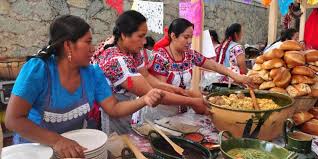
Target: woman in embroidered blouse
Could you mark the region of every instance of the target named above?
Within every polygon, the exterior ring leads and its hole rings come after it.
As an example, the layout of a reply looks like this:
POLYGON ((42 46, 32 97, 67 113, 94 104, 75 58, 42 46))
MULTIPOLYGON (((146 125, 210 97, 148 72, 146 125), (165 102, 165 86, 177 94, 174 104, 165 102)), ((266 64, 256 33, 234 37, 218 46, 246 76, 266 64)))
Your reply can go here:
MULTIPOLYGON (((132 98, 146 94, 152 87, 161 88, 165 94, 161 102, 165 104, 172 105, 178 104, 181 105, 190 105, 196 112, 201 113, 209 112, 202 98, 191 98, 175 94, 169 92, 174 92, 180 88, 172 86, 160 81, 150 74, 148 72, 147 68, 144 67, 144 61, 141 53, 145 42, 145 36, 147 33, 147 28, 146 19, 140 12, 130 10, 132 11, 127 11, 120 15, 116 21, 114 30, 112 31, 115 38, 114 43, 110 45, 106 45, 98 50, 95 54, 93 59, 94 63, 98 63, 104 72, 105 76, 109 79, 114 93, 118 100, 128 100, 132 98)), ((103 131, 124 133, 129 131, 129 122, 132 118, 124 118, 121 120, 114 120, 110 117, 110 124, 107 124, 108 118, 106 114, 102 112, 102 123, 103 131), (122 125, 127 125, 125 130, 122 125), (108 131, 105 125, 109 125, 108 131)))
POLYGON ((106 113, 114 117, 119 117, 131 114, 146 105, 155 106, 162 97, 161 90, 152 90, 146 95, 137 100, 126 102, 118 102, 112 94, 111 90, 102 72, 98 66, 90 65, 90 59, 93 53, 92 38, 89 25, 82 19, 78 17, 70 15, 65 15, 56 18, 50 26, 50 36, 49 45, 41 50, 36 57, 30 59, 25 63, 16 80, 9 103, 7 108, 5 120, 6 127, 16 132, 14 139, 15 144, 27 142, 36 142, 50 146, 63 158, 84 158, 84 148, 74 141, 63 137, 59 134, 72 130, 83 128, 83 123, 94 101, 98 102, 106 113))
MULTIPOLYGON (((216 62, 223 65, 231 70, 236 73, 242 74, 246 74, 247 73, 247 69, 245 61, 245 53, 244 48, 243 46, 239 44, 239 42, 242 38, 243 30, 242 32, 242 27, 239 23, 234 23, 227 28, 225 34, 225 39, 216 50, 216 62)), ((226 76, 222 76, 219 78, 219 82, 224 83, 228 83, 230 79, 226 76)))
POLYGON ((207 60, 203 55, 199 53, 194 50, 190 49, 191 42, 193 34, 193 24, 187 20, 182 18, 178 18, 173 21, 169 27, 168 31, 170 39, 170 44, 167 46, 159 49, 156 53, 152 64, 149 69, 151 73, 161 80, 171 84, 182 88, 189 89, 192 77, 192 67, 197 66, 210 70, 229 76, 239 83, 247 84, 252 86, 251 79, 245 76, 235 73, 230 70, 225 68, 223 65, 219 64, 212 60, 207 60))

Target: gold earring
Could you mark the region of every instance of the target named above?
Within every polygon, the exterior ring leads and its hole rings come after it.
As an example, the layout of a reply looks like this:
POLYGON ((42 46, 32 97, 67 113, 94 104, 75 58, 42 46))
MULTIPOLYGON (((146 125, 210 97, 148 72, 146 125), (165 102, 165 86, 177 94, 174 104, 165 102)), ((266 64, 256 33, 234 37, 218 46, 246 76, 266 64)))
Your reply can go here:
POLYGON ((72 59, 72 56, 70 55, 68 55, 68 59, 71 63, 72 59))

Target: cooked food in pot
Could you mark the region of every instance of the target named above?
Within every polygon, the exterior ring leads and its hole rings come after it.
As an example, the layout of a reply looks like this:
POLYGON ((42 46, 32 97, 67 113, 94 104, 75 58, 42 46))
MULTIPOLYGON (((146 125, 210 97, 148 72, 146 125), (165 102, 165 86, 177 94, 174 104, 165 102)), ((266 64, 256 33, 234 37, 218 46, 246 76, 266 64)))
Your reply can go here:
MULTIPOLYGON (((252 99, 251 97, 247 97, 243 95, 245 94, 231 94, 228 96, 213 96, 209 98, 209 102, 213 103, 211 104, 219 105, 219 106, 231 109, 244 110, 254 110, 252 99)), ((280 106, 275 103, 272 99, 261 98, 257 98, 257 102, 260 108, 260 110, 266 110, 279 108, 280 106)))
POLYGON ((271 153, 255 149, 249 148, 234 148, 236 149, 232 149, 226 153, 230 154, 229 155, 236 159, 279 159, 271 154, 271 153))

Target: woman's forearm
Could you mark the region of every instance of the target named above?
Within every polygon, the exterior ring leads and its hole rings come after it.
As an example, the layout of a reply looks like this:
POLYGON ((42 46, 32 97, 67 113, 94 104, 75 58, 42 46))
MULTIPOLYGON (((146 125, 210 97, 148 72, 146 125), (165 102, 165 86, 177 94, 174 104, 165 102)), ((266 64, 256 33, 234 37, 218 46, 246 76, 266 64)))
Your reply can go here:
POLYGON ((6 126, 11 130, 18 133, 21 136, 32 142, 40 143, 48 146, 53 147, 55 144, 62 136, 59 135, 59 134, 40 127, 28 119, 24 117, 20 117, 18 118, 11 119, 8 121, 6 121, 6 126))
POLYGON ((170 105, 188 105, 192 106, 193 104, 193 100, 192 100, 193 98, 188 97, 172 93, 166 91, 165 90, 163 99, 161 103, 161 104, 170 105))
POLYGON ((232 71, 229 69, 220 64, 219 64, 216 62, 212 60, 206 60, 206 61, 203 65, 202 67, 206 69, 208 69, 219 73, 230 77, 234 79, 235 79, 235 78, 237 74, 232 71))

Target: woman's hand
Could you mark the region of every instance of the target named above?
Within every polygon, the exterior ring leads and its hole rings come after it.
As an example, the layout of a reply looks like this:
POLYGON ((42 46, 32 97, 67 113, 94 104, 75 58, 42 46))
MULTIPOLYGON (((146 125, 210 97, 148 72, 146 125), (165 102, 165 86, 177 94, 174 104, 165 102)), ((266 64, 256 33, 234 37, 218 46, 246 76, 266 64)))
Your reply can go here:
POLYGON ((62 158, 85 158, 84 154, 84 150, 86 150, 87 149, 81 146, 76 142, 72 140, 62 137, 53 145, 53 150, 58 153, 59 157, 62 158))
POLYGON ((247 76, 238 74, 236 74, 233 78, 235 82, 245 85, 250 86, 248 87, 254 88, 256 87, 254 83, 253 83, 251 78, 247 76))
POLYGON ((193 101, 192 105, 192 109, 198 114, 207 114, 208 110, 209 112, 207 105, 207 104, 204 100, 203 98, 195 98, 191 101, 193 101))
POLYGON ((147 94, 142 97, 146 105, 153 107, 158 106, 156 105, 160 104, 161 101, 164 95, 163 91, 162 91, 158 89, 154 89, 150 90, 147 94))

